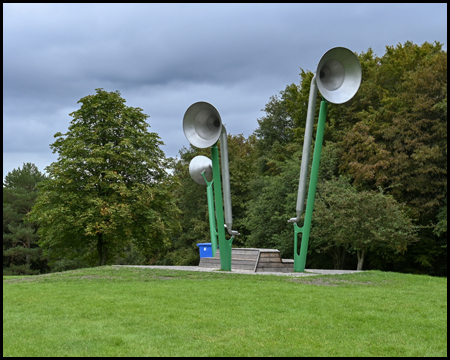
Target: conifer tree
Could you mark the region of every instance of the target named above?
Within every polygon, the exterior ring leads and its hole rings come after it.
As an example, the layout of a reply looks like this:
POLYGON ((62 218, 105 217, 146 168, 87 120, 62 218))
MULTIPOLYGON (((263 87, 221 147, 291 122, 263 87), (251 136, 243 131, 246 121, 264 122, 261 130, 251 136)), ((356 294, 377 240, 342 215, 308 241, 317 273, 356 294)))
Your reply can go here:
POLYGON ((35 224, 31 223, 24 223, 24 218, 30 211, 35 202, 37 195, 36 185, 41 181, 45 179, 45 175, 39 172, 37 167, 31 163, 24 163, 22 168, 14 169, 6 175, 3 184, 3 274, 38 274, 43 264, 41 250, 37 244, 38 235, 36 232, 37 228, 35 224))

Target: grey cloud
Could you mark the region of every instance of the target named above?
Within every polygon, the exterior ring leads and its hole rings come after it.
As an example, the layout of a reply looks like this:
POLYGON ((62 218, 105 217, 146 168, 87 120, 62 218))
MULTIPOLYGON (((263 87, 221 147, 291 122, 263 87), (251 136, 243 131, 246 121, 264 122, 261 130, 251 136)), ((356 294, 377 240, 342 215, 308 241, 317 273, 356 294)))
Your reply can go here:
MULTIPOLYGON (((181 118, 189 105, 200 100, 211 102, 219 109, 229 132, 249 134, 257 127, 257 119, 263 115, 260 111, 271 97, 291 83, 298 83, 300 68, 314 71, 321 55, 332 46, 345 46, 359 53, 371 47, 379 55, 383 55, 386 45, 394 45, 409 40, 419 44, 425 41, 447 41, 447 4, 3 4, 3 84, 4 154, 8 154, 9 164, 33 153, 52 153, 48 146, 57 131, 66 131, 70 120, 68 113, 79 108, 78 100, 101 87, 108 91, 119 90, 130 106, 140 107, 150 116, 149 123, 165 143, 164 150, 168 156, 175 156, 180 148, 188 144, 181 130, 181 118)), ((41 155, 46 167, 51 157, 41 155)), ((13 169, 4 163, 4 173, 13 169)))

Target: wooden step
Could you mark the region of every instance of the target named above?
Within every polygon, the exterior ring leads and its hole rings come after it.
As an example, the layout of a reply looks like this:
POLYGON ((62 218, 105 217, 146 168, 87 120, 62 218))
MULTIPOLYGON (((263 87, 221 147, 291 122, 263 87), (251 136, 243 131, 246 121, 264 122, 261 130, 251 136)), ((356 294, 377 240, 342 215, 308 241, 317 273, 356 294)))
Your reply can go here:
MULTIPOLYGON (((252 260, 257 261, 259 253, 259 249, 248 248, 250 249, 240 248, 232 248, 232 253, 231 255, 232 259, 252 260)), ((220 258, 220 250, 218 249, 217 248, 215 256, 216 258, 220 258)))
MULTIPOLYGON (((256 261, 247 260, 235 259, 232 258, 231 263, 231 268, 235 270, 247 270, 254 271, 256 265, 256 261)), ((220 258, 214 258, 210 257, 212 258, 201 258, 200 261, 199 266, 201 267, 216 268, 220 269, 221 267, 220 258)))

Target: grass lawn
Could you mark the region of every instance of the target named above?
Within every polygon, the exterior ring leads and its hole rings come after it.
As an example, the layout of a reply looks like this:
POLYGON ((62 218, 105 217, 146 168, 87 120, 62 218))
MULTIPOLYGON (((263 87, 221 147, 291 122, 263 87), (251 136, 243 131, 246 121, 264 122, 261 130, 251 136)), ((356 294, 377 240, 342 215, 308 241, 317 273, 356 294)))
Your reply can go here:
POLYGON ((197 272, 105 266, 39 276, 3 277, 3 356, 311 356, 447 356, 447 278, 370 271, 354 274, 299 277, 237 274, 218 272, 197 272))

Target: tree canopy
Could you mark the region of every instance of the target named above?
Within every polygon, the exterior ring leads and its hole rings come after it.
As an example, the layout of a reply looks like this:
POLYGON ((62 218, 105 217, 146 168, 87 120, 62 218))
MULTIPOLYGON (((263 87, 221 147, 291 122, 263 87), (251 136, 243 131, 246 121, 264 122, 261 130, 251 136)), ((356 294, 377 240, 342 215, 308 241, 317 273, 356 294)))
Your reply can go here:
POLYGON ((37 274, 45 270, 46 261, 42 256, 42 251, 37 244, 38 237, 36 224, 24 222, 24 218, 30 212, 38 194, 36 185, 47 177, 38 170, 38 169, 33 163, 24 163, 22 168, 14 169, 6 175, 3 184, 3 274, 37 274))
POLYGON ((98 265, 106 265, 109 252, 117 253, 131 242, 149 257, 156 251, 169 243, 171 235, 178 227, 178 210, 170 193, 175 185, 166 169, 168 163, 160 147, 162 143, 157 134, 148 131, 147 116, 140 108, 128 107, 118 91, 112 92, 96 89, 96 94, 79 99, 80 109, 70 114, 73 118, 66 134, 55 133, 56 141, 49 146, 58 154, 58 160, 46 168, 49 177, 38 185, 40 191, 36 204, 29 215, 29 220, 39 223, 40 245, 57 256, 70 254, 74 257, 88 257, 97 252, 98 265))
POLYGON ((337 179, 328 180, 321 183, 315 205, 315 212, 314 225, 311 231, 313 235, 311 241, 313 246, 319 253, 331 248, 335 251, 333 255, 336 267, 340 268, 344 262, 345 252, 357 252, 357 270, 363 270, 364 256, 370 249, 384 257, 387 253, 397 253, 404 252, 409 244, 418 241, 417 234, 417 228, 403 207, 390 195, 384 195, 382 191, 358 191, 342 177, 337 179))

